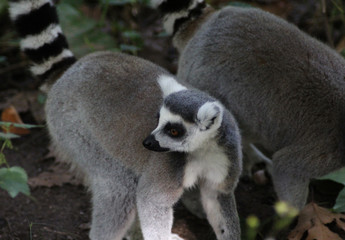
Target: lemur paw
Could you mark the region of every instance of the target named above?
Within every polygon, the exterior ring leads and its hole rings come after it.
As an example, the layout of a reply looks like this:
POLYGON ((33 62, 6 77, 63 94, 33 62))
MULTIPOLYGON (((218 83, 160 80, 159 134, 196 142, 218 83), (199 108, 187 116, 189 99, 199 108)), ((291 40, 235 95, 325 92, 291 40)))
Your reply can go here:
POLYGON ((175 234, 171 234, 170 239, 171 240, 185 240, 182 238, 178 236, 180 235, 175 234))

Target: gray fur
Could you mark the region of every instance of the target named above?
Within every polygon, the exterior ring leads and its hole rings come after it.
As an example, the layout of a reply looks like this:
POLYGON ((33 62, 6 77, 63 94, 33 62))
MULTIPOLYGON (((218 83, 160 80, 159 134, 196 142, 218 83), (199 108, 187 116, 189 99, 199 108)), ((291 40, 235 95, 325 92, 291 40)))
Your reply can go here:
POLYGON ((234 114, 240 125, 246 143, 259 143, 272 154, 273 161, 272 172, 276 192, 280 200, 285 200, 299 208, 303 207, 307 197, 309 180, 344 166, 345 107, 345 60, 332 49, 307 35, 294 26, 279 18, 258 9, 229 7, 216 11, 207 6, 200 17, 183 24, 174 36, 173 42, 180 52, 178 78, 187 82, 200 89, 208 92, 220 100, 234 114))

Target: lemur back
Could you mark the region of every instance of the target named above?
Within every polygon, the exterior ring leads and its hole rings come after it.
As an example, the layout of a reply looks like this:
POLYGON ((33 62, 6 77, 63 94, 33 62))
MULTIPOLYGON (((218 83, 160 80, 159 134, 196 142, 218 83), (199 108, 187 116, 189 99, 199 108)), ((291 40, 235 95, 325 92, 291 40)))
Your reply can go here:
POLYGON ((217 11, 206 5, 203 0, 192 0, 172 6, 173 0, 153 1, 163 11, 166 30, 174 34, 173 43, 180 52, 178 74, 178 78, 187 82, 200 89, 208 92, 221 100, 224 105, 232 111, 239 123, 243 134, 244 142, 258 143, 273 155, 273 180, 279 199, 288 201, 300 209, 304 204, 307 196, 309 179, 318 177, 343 166, 345 162, 345 127, 345 95, 345 60, 337 53, 324 44, 312 38, 284 20, 258 9, 250 8, 227 7, 217 11))
POLYGON ((74 166, 77 171, 83 175, 92 195, 92 220, 90 234, 92 240, 122 239, 138 214, 144 239, 156 240, 181 238, 171 233, 173 218, 172 207, 179 199, 185 189, 199 183, 202 190, 202 200, 210 223, 213 227, 218 239, 240 239, 239 220, 237 214, 234 192, 241 170, 241 140, 236 122, 231 114, 215 99, 204 93, 185 87, 166 71, 158 66, 140 58, 119 53, 101 52, 90 54, 76 61, 58 25, 55 7, 50 0, 10 1, 10 15, 19 32, 24 38, 21 43, 22 50, 35 52, 27 55, 34 61, 33 74, 42 79, 46 86, 47 100, 45 107, 47 124, 51 139, 58 155, 74 166), (160 112, 158 127, 150 134, 156 125, 155 115, 160 112), (31 28, 23 28, 21 18, 31 28), (166 151, 161 154, 154 151, 166 151), (198 171, 192 171, 197 165, 198 171), (210 154, 200 154, 205 151, 210 154), (196 165, 199 160, 202 164, 196 165))

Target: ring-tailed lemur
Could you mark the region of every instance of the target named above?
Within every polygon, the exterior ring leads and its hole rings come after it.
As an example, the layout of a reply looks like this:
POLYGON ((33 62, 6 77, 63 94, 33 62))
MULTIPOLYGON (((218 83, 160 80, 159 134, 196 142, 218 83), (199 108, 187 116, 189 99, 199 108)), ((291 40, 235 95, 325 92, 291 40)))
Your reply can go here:
POLYGON ((210 222, 219 239, 240 239, 239 223, 234 196, 234 192, 241 169, 241 141, 236 122, 230 113, 217 101, 206 94, 195 90, 190 90, 179 83, 166 71, 154 64, 140 58, 119 53, 101 52, 90 54, 76 61, 68 46, 59 26, 55 7, 51 0, 10 1, 10 15, 22 39, 21 47, 33 61, 32 73, 42 79, 47 85, 46 119, 50 135, 57 154, 74 165, 77 170, 85 176, 85 180, 92 193, 92 223, 90 233, 90 239, 122 239, 138 213, 144 240, 181 239, 171 232, 173 218, 172 207, 179 199, 184 189, 199 183, 202 190, 202 200, 210 222), (163 100, 163 105, 160 111, 159 125, 149 138, 145 138, 155 126, 155 116, 163 100), (145 139, 144 145, 151 150, 170 150, 164 154, 146 150, 141 141, 145 139))
POLYGON ((259 143, 272 153, 273 166, 272 171, 274 186, 279 198, 287 201, 300 209, 306 203, 309 179, 318 177, 345 165, 345 60, 331 48, 307 35, 291 24, 273 15, 258 9, 252 8, 226 7, 217 11, 206 5, 204 0, 152 0, 153 4, 164 14, 164 25, 167 32, 173 34, 173 43, 180 53, 177 78, 208 92, 220 100, 234 115, 238 121, 243 135, 243 142, 259 143))

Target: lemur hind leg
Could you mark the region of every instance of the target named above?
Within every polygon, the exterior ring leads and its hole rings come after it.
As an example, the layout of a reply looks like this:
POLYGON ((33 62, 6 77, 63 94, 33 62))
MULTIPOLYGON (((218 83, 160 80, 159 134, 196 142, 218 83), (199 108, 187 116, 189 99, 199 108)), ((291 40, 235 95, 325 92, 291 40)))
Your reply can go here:
POLYGON ((333 146, 331 140, 328 147, 324 143, 314 142, 307 145, 295 145, 286 147, 276 152, 273 156, 273 171, 272 176, 275 189, 279 199, 290 203, 299 209, 303 208, 307 200, 309 189, 309 183, 312 178, 320 177, 342 166, 340 152, 335 144, 333 146))
POLYGON ((121 240, 133 223, 135 219, 136 213, 135 196, 136 180, 128 176, 121 181, 118 177, 114 178, 105 176, 101 176, 94 178, 91 184, 93 209, 92 216, 92 225, 90 233, 90 239, 95 240, 121 240), (132 186, 129 182, 133 182, 132 186))
POLYGON ((308 189, 309 184, 309 180, 301 176, 298 177, 294 175, 294 173, 288 170, 278 169, 275 164, 273 167, 273 174, 272 176, 275 190, 277 194, 280 201, 284 201, 289 202, 293 206, 299 209, 303 208, 307 200, 309 190, 308 189))

